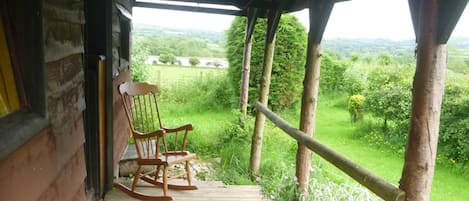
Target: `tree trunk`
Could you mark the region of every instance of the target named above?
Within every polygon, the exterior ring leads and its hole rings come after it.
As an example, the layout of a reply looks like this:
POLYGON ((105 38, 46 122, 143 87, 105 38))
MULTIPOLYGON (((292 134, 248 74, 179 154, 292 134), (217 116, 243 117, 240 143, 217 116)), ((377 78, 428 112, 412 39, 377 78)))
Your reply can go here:
POLYGON ((406 150, 404 167, 400 186, 406 193, 406 200, 413 201, 426 201, 430 200, 430 195, 432 180, 434 173, 438 139, 440 113, 444 88, 444 81, 447 56, 447 46, 437 44, 438 6, 438 0, 432 0, 421 4, 418 35, 419 41, 418 41, 417 64, 413 86, 413 95, 409 134, 406 150))
POLYGON ((244 45, 243 67, 242 74, 240 101, 240 108, 242 115, 243 127, 245 122, 247 113, 248 95, 249 85, 250 67, 251 57, 252 41, 252 37, 249 37, 249 39, 247 38, 244 45))
MULTIPOLYGON (((263 134, 265 121, 265 116, 261 112, 257 112, 254 131, 252 139, 251 154, 250 167, 250 171, 252 176, 257 175, 260 167, 260 163, 261 155, 263 134)), ((273 40, 270 42, 266 41, 263 70, 260 89, 259 98, 259 102, 264 105, 267 106, 268 101, 268 97, 270 85, 273 60, 274 51, 275 45, 275 34, 273 40)))
MULTIPOLYGON (((320 54, 321 48, 320 44, 308 44, 308 51, 306 68, 305 77, 303 83, 304 87, 302 97, 301 111, 300 124, 300 130, 310 136, 314 135, 316 113, 318 95, 320 72, 320 54)), ((310 169, 311 157, 311 151, 305 146, 299 143, 296 157, 297 161, 296 164, 296 175, 298 179, 299 185, 299 189, 303 190, 306 194, 308 186, 310 169)))

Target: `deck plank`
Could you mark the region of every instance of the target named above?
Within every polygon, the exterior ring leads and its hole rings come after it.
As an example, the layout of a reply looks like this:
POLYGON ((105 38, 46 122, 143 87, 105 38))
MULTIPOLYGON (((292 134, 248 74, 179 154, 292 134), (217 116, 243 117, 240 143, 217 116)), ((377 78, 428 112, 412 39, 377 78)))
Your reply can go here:
MULTIPOLYGON (((200 189, 196 190, 169 190, 169 195, 172 196, 174 201, 267 201, 263 198, 260 186, 250 185, 224 185, 223 183, 215 181, 194 181, 195 185, 200 189)), ((106 194, 104 201, 139 201, 136 199, 132 198, 126 194, 116 189, 106 194)), ((139 192, 151 195, 157 196, 162 195, 162 190, 159 188, 152 187, 142 183, 136 188, 139 192)))

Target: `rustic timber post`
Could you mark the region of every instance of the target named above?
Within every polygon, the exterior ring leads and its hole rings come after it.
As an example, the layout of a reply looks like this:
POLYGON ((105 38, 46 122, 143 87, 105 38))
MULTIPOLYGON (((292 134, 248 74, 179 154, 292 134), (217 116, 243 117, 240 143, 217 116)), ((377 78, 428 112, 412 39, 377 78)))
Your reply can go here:
POLYGON ((244 126, 246 118, 247 112, 248 98, 249 80, 250 68, 251 58, 252 40, 252 36, 253 32, 257 19, 257 14, 258 12, 256 8, 249 8, 248 13, 246 27, 246 33, 244 46, 243 65, 241 83, 240 104, 240 108, 242 115, 242 121, 244 126))
POLYGON ((426 201, 430 200, 430 195, 432 180, 434 174, 435 162, 437 150, 440 116, 442 100, 444 89, 444 82, 447 57, 447 48, 446 43, 448 39, 467 3, 467 0, 444 1, 445 0, 409 0, 409 4, 411 12, 418 45, 417 54, 417 64, 413 86, 412 107, 410 121, 410 127, 405 156, 405 161, 400 186, 406 193, 406 200, 419 201, 426 201))
MULTIPOLYGON (((310 136, 314 136, 316 112, 318 96, 320 72, 321 52, 321 40, 331 12, 334 4, 334 1, 322 0, 309 0, 309 7, 310 25, 308 34, 307 57, 305 75, 303 83, 303 89, 301 107, 300 130, 310 136)), ((309 174, 311 163, 311 151, 305 146, 299 143, 298 144, 296 159, 296 174, 299 183, 297 187, 307 195, 307 192, 309 180, 309 174)))
MULTIPOLYGON (((259 102, 267 107, 268 102, 268 98, 273 60, 275 44, 275 39, 276 31, 281 15, 282 10, 278 8, 276 9, 269 10, 268 15, 267 24, 268 22, 266 36, 264 56, 263 65, 263 69, 259 94, 259 102)), ((256 116, 254 132, 252 138, 251 152, 250 165, 250 171, 252 178, 259 172, 261 156, 263 133, 265 121, 265 116, 259 111, 256 116)))

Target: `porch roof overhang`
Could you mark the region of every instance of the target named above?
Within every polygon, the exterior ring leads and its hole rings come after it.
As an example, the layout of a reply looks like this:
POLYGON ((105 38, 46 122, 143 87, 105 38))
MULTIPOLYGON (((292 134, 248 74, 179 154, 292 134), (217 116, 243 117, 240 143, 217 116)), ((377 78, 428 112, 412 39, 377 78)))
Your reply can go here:
MULTIPOLYGON (((197 12, 243 16, 247 16, 248 14, 247 9, 258 9, 260 12, 258 17, 266 17, 266 11, 273 9, 281 9, 283 13, 295 12, 307 8, 310 0, 167 0, 163 1, 159 0, 137 0, 134 4, 135 7, 153 8, 175 10, 197 12), (226 6, 231 6, 235 8, 233 9, 217 8, 200 6, 199 4, 226 6)), ((327 0, 325 1, 337 2, 348 1, 350 0, 327 0)))

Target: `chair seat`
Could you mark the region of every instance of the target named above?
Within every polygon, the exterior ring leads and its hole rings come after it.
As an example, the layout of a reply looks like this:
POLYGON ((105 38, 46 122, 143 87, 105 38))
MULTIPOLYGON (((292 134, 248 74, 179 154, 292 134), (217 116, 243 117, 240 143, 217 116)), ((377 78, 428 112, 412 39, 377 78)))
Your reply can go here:
POLYGON ((169 152, 161 154, 158 157, 159 161, 154 159, 155 157, 150 155, 149 159, 139 159, 138 162, 139 165, 162 165, 171 166, 171 165, 183 162, 194 159, 196 158, 196 154, 187 151, 183 152, 169 152))
POLYGON ((157 102, 157 94, 158 90, 156 86, 145 83, 138 83, 126 82, 119 85, 119 91, 124 107, 125 112, 131 129, 138 156, 138 167, 135 173, 131 188, 126 188, 122 185, 116 185, 135 198, 147 200, 172 200, 168 195, 168 189, 185 190, 195 190, 197 188, 191 184, 191 174, 189 161, 197 156, 185 150, 189 131, 193 131, 193 126, 189 124, 173 128, 169 128, 163 127, 157 102), (163 196, 146 196, 134 190, 140 178, 156 186, 163 188, 163 196), (187 178, 188 186, 169 185, 167 180, 181 176, 187 178), (151 178, 144 174, 140 174, 143 165, 156 166, 155 177, 151 178), (185 163, 180 170, 172 171, 170 176, 168 172, 169 167, 179 163, 185 163), (159 178, 159 173, 162 168, 163 172, 161 178, 162 182, 157 181, 159 178), (165 137, 168 135, 172 137, 165 137), (168 144, 171 145, 169 149, 168 144))

